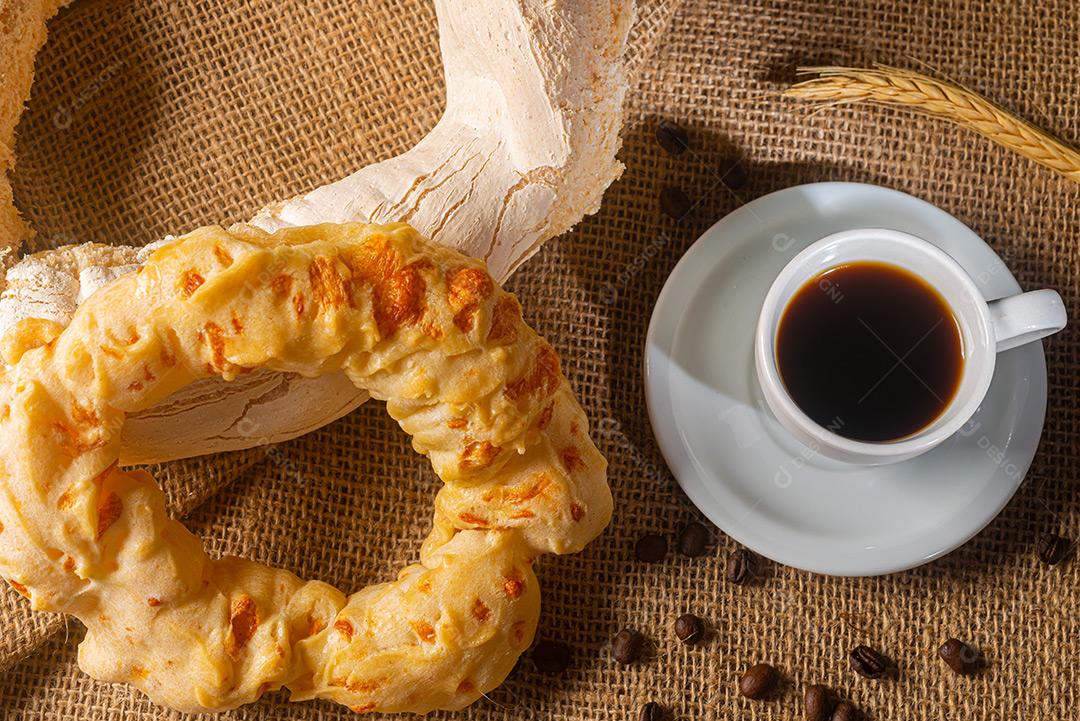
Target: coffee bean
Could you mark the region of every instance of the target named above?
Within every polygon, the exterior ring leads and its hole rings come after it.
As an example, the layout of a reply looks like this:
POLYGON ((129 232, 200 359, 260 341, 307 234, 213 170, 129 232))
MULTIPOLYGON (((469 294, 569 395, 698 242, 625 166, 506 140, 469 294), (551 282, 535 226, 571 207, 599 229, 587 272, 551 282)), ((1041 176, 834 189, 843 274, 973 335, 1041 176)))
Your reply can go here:
POLYGON ((571 650, 567 645, 552 641, 540 641, 534 647, 531 655, 534 664, 539 671, 546 674, 561 674, 569 667, 571 660, 571 650))
POLYGON ((689 644, 696 643, 704 637, 705 633, 705 626, 703 621, 698 617, 692 614, 688 613, 677 618, 675 622, 675 632, 677 637, 682 641, 689 644))
POLYGON ((775 686, 779 677, 777 670, 772 666, 766 663, 759 663, 749 668, 742 676, 739 681, 739 690, 742 695, 751 699, 759 699, 767 695, 775 686))
POLYGON ((644 637, 639 632, 629 629, 625 629, 616 634, 612 641, 612 655, 617 662, 626 665, 633 663, 640 659, 644 645, 644 637))
POLYGON ((658 703, 654 701, 650 701, 642 707, 639 716, 639 721, 662 721, 664 713, 663 707, 658 703))
POLYGON ((728 581, 735 584, 743 584, 753 575, 754 557, 749 551, 740 548, 733 551, 729 556, 727 561, 725 574, 728 581))
POLYGON ((654 563, 663 560, 667 552, 667 542, 664 537, 656 534, 647 534, 639 539, 635 545, 635 554, 638 560, 649 563, 654 563))
POLYGON ((707 553, 710 536, 708 529, 703 524, 696 522, 690 522, 683 529, 680 535, 678 545, 680 553, 689 557, 699 557, 707 553))
POLYGON ((863 645, 859 645, 852 650, 849 655, 851 665, 856 672, 867 679, 879 679, 884 675, 889 666, 888 660, 881 654, 873 648, 863 645))
POLYGON ((745 166, 740 160, 736 159, 728 163, 722 174, 722 181, 729 189, 736 190, 742 188, 748 183, 749 176, 745 166))
POLYGON ((807 687, 804 693, 804 707, 807 721, 829 721, 831 712, 833 711, 834 701, 831 694, 827 688, 819 684, 815 684, 807 687))
POLYGON ((681 127, 672 122, 663 119, 658 125, 655 132, 655 136, 658 143, 665 151, 674 156, 678 156, 684 153, 689 147, 689 138, 685 130, 681 127))
POLYGON ((976 669, 979 653, 963 642, 954 638, 948 638, 938 650, 938 654, 953 671, 959 674, 969 673, 976 669))
POLYGON ((831 721, 858 721, 860 715, 857 709, 852 704, 845 702, 841 702, 833 712, 831 717, 831 721))
POLYGON ((660 206, 663 213, 676 220, 680 220, 687 216, 692 210, 692 202, 688 195, 680 189, 672 187, 665 187, 660 194, 660 206))
POLYGON ((1054 566, 1061 562, 1065 557, 1069 549, 1070 544, 1068 540, 1058 535, 1047 533, 1041 536, 1038 542, 1037 550, 1037 554, 1040 560, 1047 565, 1054 566))

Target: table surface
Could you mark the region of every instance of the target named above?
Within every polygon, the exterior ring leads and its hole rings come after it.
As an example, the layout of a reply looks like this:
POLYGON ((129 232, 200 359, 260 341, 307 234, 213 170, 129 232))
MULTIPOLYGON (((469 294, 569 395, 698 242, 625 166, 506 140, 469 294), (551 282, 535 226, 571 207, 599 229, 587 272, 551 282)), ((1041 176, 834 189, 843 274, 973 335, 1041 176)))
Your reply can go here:
MULTIPOLYGON (((1046 341, 1050 392, 1045 434, 1034 466, 1018 494, 993 523, 966 546, 930 565, 884 578, 838 580, 762 562, 752 583, 737 587, 724 581, 724 560, 736 544, 716 531, 709 554, 645 565, 633 560, 632 545, 644 533, 661 533, 672 542, 686 521, 701 520, 663 465, 646 417, 640 371, 642 343, 654 299, 675 262, 705 227, 750 199, 789 185, 825 180, 870 182, 896 188, 938 205, 975 230, 1002 256, 1025 288, 1056 287, 1076 318, 1080 275, 1080 187, 965 131, 897 110, 864 107, 816 108, 778 97, 797 64, 888 64, 934 69, 1069 140, 1080 132, 1080 11, 1073 0, 822 2, 812 0, 662 0, 642 4, 623 149, 626 174, 609 192, 599 213, 547 246, 511 279, 529 321, 553 343, 592 420, 592 432, 608 458, 616 506, 612 527, 580 555, 546 559, 537 566, 545 597, 538 638, 570 643, 574 663, 562 676, 544 677, 526 657, 502 687, 465 712, 434 718, 634 719, 641 704, 656 699, 680 719, 788 719, 798 716, 804 685, 821 682, 879 719, 1067 718, 1080 704, 1080 561, 1045 568, 1034 557, 1035 538, 1047 530, 1080 539, 1080 384, 1080 325, 1046 341), (735 691, 739 672, 761 660, 778 666, 785 684, 772 701, 745 701, 735 691), (952 675, 934 652, 949 635, 962 638, 985 653, 986 669, 969 679, 952 675), (849 670, 846 653, 859 642, 875 646, 898 662, 897 677, 869 682, 849 670), (608 640, 623 626, 641 630, 649 640, 647 659, 627 669, 611 660, 608 640), (657 146, 652 131, 662 117, 687 127, 692 149, 674 158, 657 146), (689 647, 677 642, 671 624, 687 610, 706 618, 712 631, 705 644, 689 647), (666 187, 682 188, 696 206, 679 222, 660 213, 658 194, 666 187)), ((442 99, 432 10, 427 3, 294 1, 229 8, 202 0, 149 0, 121 4, 81 0, 55 20, 17 148, 16 199, 39 231, 39 247, 73 241, 146 242, 180 228, 247 217, 254 209, 408 148, 437 119, 442 99)), ((416 555, 429 521, 436 481, 379 404, 369 404, 327 428, 276 448, 175 464, 159 469, 173 507, 215 552, 244 555, 352 589, 387 578, 416 555)), ((77 671, 76 650, 82 627, 45 614, 31 617, 7 588, 0 599, 1 717, 16 719, 181 719, 128 689, 100 684, 77 671)), ((286 704, 282 693, 222 718, 345 719, 352 713, 328 703, 286 704)))

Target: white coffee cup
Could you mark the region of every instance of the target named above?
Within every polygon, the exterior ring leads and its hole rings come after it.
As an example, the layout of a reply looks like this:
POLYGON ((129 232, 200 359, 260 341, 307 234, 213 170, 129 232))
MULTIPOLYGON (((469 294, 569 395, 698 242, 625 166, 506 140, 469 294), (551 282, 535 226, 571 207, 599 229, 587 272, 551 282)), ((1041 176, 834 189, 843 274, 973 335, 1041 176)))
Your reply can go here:
POLYGON ((904 461, 930 450, 960 430, 980 406, 992 381, 997 353, 1043 338, 1064 328, 1067 321, 1064 305, 1057 291, 1038 290, 987 302, 965 270, 951 256, 932 244, 908 233, 885 229, 854 229, 830 235, 812 244, 789 262, 772 284, 760 314, 755 341, 755 360, 758 379, 767 404, 779 422, 807 447, 826 457, 849 463, 877 465, 904 461), (881 262, 900 267, 922 278, 940 294, 952 311, 962 336, 963 368, 959 386, 950 403, 929 425, 910 436, 887 442, 867 442, 846 438, 820 425, 801 410, 789 394, 779 373, 776 356, 776 340, 781 317, 792 296, 808 281, 841 264, 864 261, 881 262))

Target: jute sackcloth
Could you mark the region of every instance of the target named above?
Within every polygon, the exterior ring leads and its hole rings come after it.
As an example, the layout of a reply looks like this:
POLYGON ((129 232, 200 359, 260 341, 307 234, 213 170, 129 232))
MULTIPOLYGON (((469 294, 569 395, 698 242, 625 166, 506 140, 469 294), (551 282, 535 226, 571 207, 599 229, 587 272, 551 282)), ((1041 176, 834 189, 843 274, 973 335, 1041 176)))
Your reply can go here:
MULTIPOLYGON (((788 719, 800 716, 799 697, 806 683, 828 684, 875 719, 1074 719, 1080 703, 1080 561, 1048 569, 1034 559, 1034 539, 1043 530, 1080 538, 1080 387, 1076 380, 1080 330, 1070 329, 1046 342, 1050 388, 1047 422, 1040 453, 1020 492, 993 523, 966 546, 934 564, 885 578, 837 580, 763 563, 753 584, 737 587, 724 581, 723 558, 735 545, 717 531, 708 556, 646 565, 633 560, 632 543, 647 531, 673 536, 696 514, 662 464, 644 409, 639 360, 651 306, 670 268, 703 229, 747 200, 779 188, 819 180, 857 180, 895 187, 937 204, 970 225, 1000 253, 1024 286, 1060 289, 1072 317, 1080 317, 1080 188, 969 133, 897 111, 865 108, 821 109, 778 98, 796 63, 926 63, 1068 139, 1080 138, 1080 11, 1072 0, 821 2, 814 0, 687 0, 683 3, 643 3, 634 48, 635 79, 622 154, 628 171, 606 196, 600 213, 550 244, 511 279, 529 321, 556 346, 608 459, 617 508, 611 529, 579 556, 544 559, 538 568, 545 596, 539 638, 567 642, 574 650, 573 666, 562 676, 543 676, 526 657, 492 698, 450 718, 582 720, 634 718, 645 701, 661 701, 677 719, 788 719), (777 699, 761 702, 739 698, 734 680, 758 660, 776 664, 786 679, 777 699), (874 682, 857 677, 848 667, 846 652, 859 642, 877 647, 899 662, 899 677, 874 682), (952 634, 984 651, 988 667, 972 678, 955 677, 933 653, 952 634), (609 638, 623 626, 638 628, 651 640, 647 660, 626 669, 610 659, 609 638), (677 159, 664 153, 651 136, 660 117, 688 127, 693 149, 677 159), (675 639, 671 622, 686 610, 706 617, 713 631, 704 646, 685 646, 675 639), (668 185, 683 188, 698 205, 681 223, 660 214, 657 197, 668 185), (734 190, 739 171, 727 172, 738 159, 749 180, 734 190)), ((46 245, 72 241, 143 242, 202 224, 241 219, 265 203, 325 182, 410 146, 438 118, 442 98, 432 9, 425 3, 277 2, 228 5, 195 0, 79 3, 55 20, 20 136, 15 196, 46 245)), ((175 513, 186 513, 213 553, 241 554, 351 589, 388 578, 417 555, 438 483, 379 404, 371 403, 323 430, 273 448, 169 465, 161 470, 175 513)), ((0 717, 15 719, 174 719, 129 689, 104 686, 79 673, 74 659, 80 626, 25 613, 16 594, 3 591, 1 656, 9 662, 64 627, 0 678, 0 717)), ((345 719, 352 713, 327 703, 288 705, 274 695, 225 719, 345 719)))

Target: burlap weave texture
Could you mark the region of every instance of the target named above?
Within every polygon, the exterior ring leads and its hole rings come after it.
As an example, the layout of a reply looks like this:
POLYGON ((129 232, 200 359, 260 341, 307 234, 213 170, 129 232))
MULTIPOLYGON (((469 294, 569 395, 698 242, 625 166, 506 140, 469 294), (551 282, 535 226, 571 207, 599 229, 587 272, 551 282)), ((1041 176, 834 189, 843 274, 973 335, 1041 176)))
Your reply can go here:
MULTIPOLYGON (((897 111, 865 108, 821 110, 777 97, 795 63, 926 63, 1070 140, 1080 137, 1080 9, 1070 0, 978 1, 686 0, 642 3, 624 148, 625 176, 607 193, 601 213, 549 245, 511 280, 530 322, 555 345, 610 461, 616 508, 612 528, 580 556, 545 559, 538 569, 545 595, 539 637, 571 643, 574 664, 563 677, 544 677, 527 658, 493 696, 458 717, 481 719, 625 719, 647 700, 660 700, 680 719, 788 719, 799 715, 798 697, 805 683, 829 684, 877 719, 1075 719, 1080 702, 1080 562, 1047 569, 1033 560, 1034 535, 1043 530, 1080 538, 1080 391, 1076 379, 1080 331, 1071 329, 1047 342, 1050 395, 1045 438, 1027 482, 999 518, 964 548, 929 566, 881 579, 827 579, 766 563, 754 584, 737 588, 724 582, 722 558, 734 545, 719 533, 708 557, 643 565, 632 560, 632 543, 645 531, 673 535, 696 514, 667 473, 652 438, 641 393, 640 354, 652 304, 670 268, 703 229, 747 200, 788 185, 819 180, 855 180, 889 185, 939 205, 973 228, 1004 257, 1025 288, 1055 287, 1077 318, 1080 275, 1080 189, 970 134, 897 111), (734 690, 737 673, 760 659, 775 663, 787 679, 778 700, 743 701, 734 690), (933 654, 948 634, 965 639, 987 653, 988 669, 973 678, 955 678, 933 654), (900 662, 899 679, 870 683, 849 671, 845 653, 860 641, 875 645, 900 662), (641 629, 651 640, 650 659, 626 670, 611 661, 607 641, 622 625, 641 629), (651 133, 658 118, 670 118, 690 129, 692 151, 674 159, 656 145, 651 133), (675 639, 670 624, 688 609, 708 619, 714 632, 703 647, 685 647, 675 639), (667 186, 682 187, 698 206, 680 223, 660 214, 657 196, 667 186), (720 181, 736 158, 748 172, 747 184, 733 190, 720 181)), ((16 198, 39 233, 38 248, 70 241, 143 242, 209 222, 225 222, 407 148, 436 121, 443 104, 433 10, 427 3, 304 1, 228 4, 198 0, 79 0, 53 23, 29 110, 20 128, 16 198)), ((428 524, 437 482, 380 405, 370 405, 303 439, 266 449, 176 464, 161 470, 176 513, 195 509, 189 521, 213 552, 243 554, 351 589, 387 578, 415 556, 428 524)), ((180 719, 127 689, 101 685, 78 672, 74 659, 79 627, 73 623, 0 676, 0 719, 180 719)), ((0 595, 0 666, 8 665, 63 625, 56 617, 28 614, 13 591, 0 595)), ((287 705, 276 695, 225 718, 344 719, 352 714, 329 704, 287 705)))

